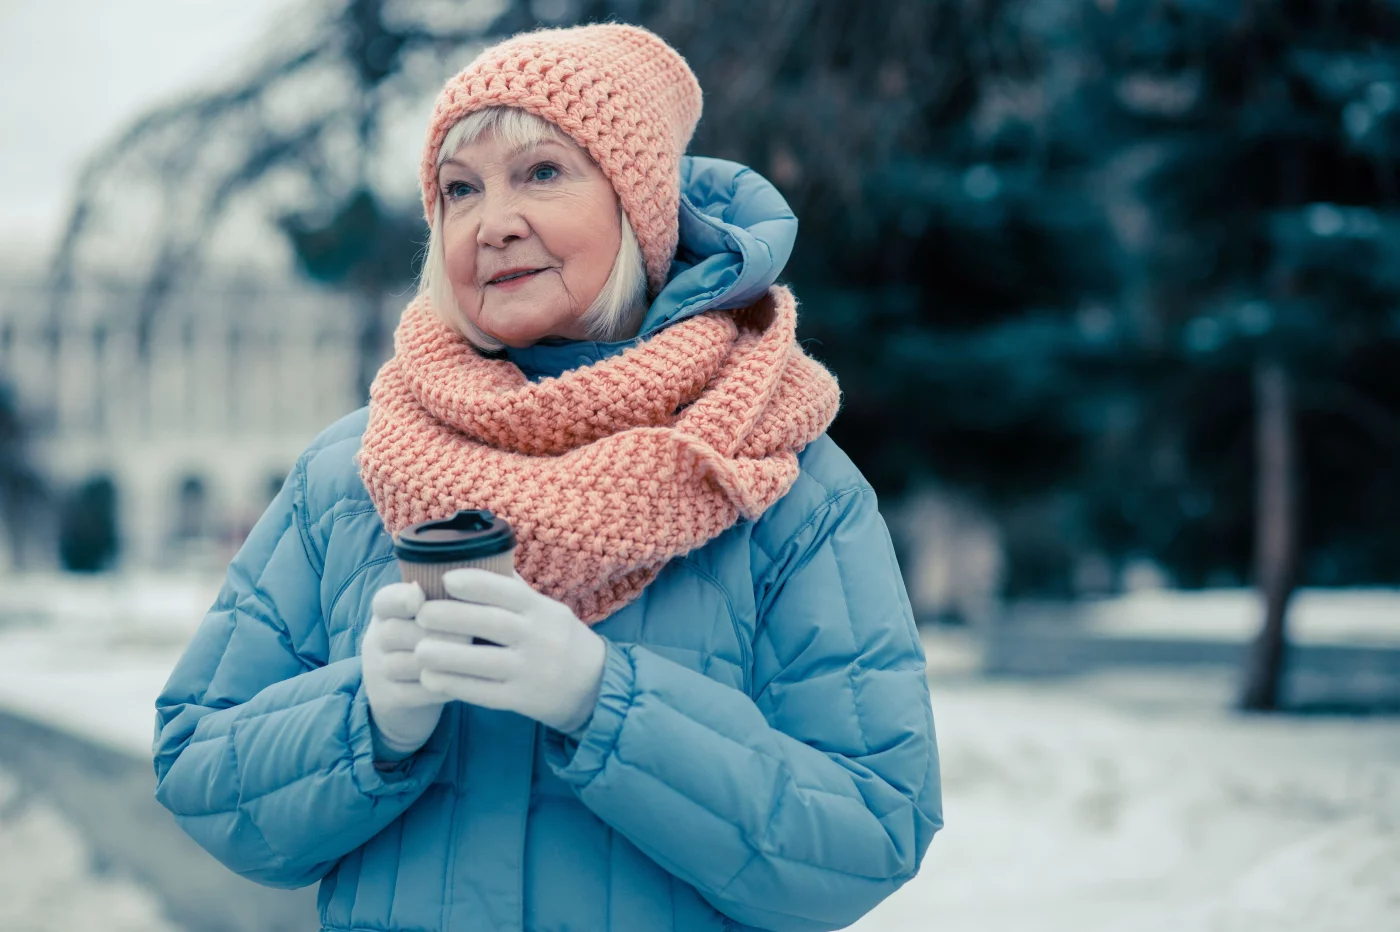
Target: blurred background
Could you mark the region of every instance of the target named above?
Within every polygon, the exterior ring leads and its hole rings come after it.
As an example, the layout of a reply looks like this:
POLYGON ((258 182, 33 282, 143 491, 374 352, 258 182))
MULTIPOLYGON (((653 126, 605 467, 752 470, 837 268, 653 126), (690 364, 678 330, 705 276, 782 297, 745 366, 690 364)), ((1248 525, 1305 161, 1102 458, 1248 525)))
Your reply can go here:
POLYGON ((412 288, 426 234, 414 188, 422 137, 437 89, 485 44, 528 27, 616 19, 653 28, 686 55, 706 91, 705 112, 690 151, 748 163, 780 187, 802 223, 786 278, 801 300, 800 339, 841 378, 846 403, 831 432, 878 489, 924 638, 944 766, 947 821, 918 877, 854 928, 868 930, 1377 929, 1400 921, 1400 361, 1400 0, 865 0, 249 0, 233 5, 205 0, 2 0, 0 13, 0 557, 0 929, 55 929, 315 929, 314 891, 268 891, 239 880, 186 840, 151 799, 152 702, 243 540, 301 450, 324 426, 362 405, 412 288))

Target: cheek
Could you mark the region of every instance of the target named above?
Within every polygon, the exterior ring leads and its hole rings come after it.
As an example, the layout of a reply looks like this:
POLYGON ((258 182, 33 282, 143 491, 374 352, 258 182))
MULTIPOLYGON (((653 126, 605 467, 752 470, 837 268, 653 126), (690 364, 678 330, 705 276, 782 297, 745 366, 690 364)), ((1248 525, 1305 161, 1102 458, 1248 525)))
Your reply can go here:
POLYGON ((602 202, 590 205, 588 210, 571 211, 557 219, 551 251, 565 260, 568 276, 575 291, 585 289, 595 295, 605 283, 614 263, 621 240, 621 230, 615 203, 602 202))
POLYGON ((476 251, 474 238, 463 229, 464 225, 447 222, 444 226, 442 241, 444 252, 444 263, 449 281, 460 302, 467 291, 474 292, 476 251))

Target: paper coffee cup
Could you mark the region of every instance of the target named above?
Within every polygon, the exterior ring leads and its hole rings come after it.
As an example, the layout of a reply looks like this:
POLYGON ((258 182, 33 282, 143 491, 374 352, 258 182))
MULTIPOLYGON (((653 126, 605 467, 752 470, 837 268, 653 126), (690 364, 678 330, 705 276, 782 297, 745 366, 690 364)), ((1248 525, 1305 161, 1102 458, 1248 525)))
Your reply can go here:
MULTIPOLYGON (((453 599, 442 584, 443 573, 456 568, 481 568, 507 576, 513 575, 516 540, 513 530, 507 521, 485 509, 463 509, 448 518, 425 521, 406 527, 394 539, 394 549, 404 582, 417 582, 428 599, 453 599)), ((473 643, 496 643, 475 637, 473 643)))

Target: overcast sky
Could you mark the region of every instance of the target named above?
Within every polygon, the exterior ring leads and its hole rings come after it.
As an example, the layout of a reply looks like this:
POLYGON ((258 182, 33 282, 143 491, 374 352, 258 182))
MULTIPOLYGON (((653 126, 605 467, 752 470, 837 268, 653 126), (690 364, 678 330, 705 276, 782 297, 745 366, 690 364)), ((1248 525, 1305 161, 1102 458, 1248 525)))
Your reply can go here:
POLYGON ((0 0, 0 221, 0 246, 14 259, 45 258, 68 210, 74 178, 87 154, 145 110, 196 87, 214 85, 238 73, 249 55, 257 57, 260 42, 281 18, 306 5, 306 0, 0 0))

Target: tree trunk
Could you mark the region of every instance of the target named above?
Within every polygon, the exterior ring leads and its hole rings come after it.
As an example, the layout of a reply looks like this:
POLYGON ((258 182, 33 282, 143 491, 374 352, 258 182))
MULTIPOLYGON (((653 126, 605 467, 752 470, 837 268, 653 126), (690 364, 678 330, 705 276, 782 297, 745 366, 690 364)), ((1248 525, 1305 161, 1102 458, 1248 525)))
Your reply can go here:
POLYGON ((1264 610, 1263 624, 1246 658, 1241 705, 1245 710, 1268 711, 1278 707, 1286 644, 1286 611, 1296 580, 1299 546, 1297 472, 1298 455, 1288 374, 1280 363, 1266 360, 1257 364, 1254 375, 1257 478, 1255 532, 1255 572, 1264 610))

